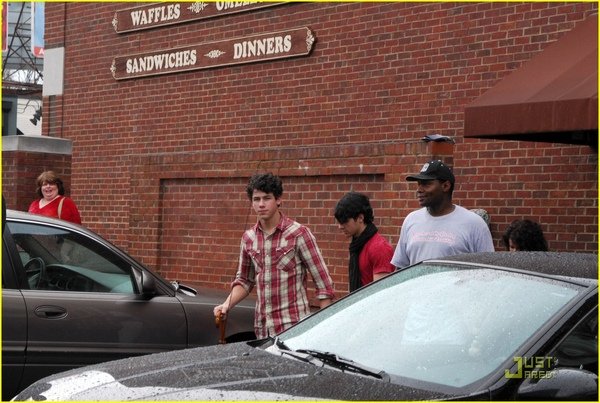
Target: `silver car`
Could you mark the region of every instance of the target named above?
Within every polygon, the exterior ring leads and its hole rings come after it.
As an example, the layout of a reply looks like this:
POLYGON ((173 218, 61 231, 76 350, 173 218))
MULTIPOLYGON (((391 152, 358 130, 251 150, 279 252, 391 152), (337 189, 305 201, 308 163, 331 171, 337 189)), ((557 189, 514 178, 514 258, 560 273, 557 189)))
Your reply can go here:
MULTIPOLYGON (((85 365, 121 358, 164 351, 217 344, 221 336, 213 315, 213 308, 227 297, 226 291, 205 289, 196 290, 162 278, 96 234, 80 226, 42 216, 8 210, 3 236, 2 277, 2 400, 8 400, 34 381, 51 374, 85 365)), ((227 325, 227 342, 254 339, 253 325, 254 307, 251 300, 231 312, 227 325)))

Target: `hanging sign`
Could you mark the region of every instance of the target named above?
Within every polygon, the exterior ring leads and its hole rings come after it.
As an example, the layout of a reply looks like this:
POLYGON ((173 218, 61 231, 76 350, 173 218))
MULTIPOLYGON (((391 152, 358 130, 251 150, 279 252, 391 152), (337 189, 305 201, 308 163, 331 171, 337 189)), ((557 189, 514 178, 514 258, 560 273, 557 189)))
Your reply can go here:
POLYGON ((212 42, 189 46, 118 57, 114 58, 110 69, 114 79, 119 80, 144 77, 179 72, 211 68, 308 55, 312 49, 315 39, 309 28, 303 27, 287 31, 251 36, 216 42, 212 42))
POLYGON ((117 33, 121 33, 141 30, 198 20, 206 19, 264 8, 284 4, 284 2, 242 1, 217 1, 215 2, 195 2, 173 3, 154 3, 138 7, 117 11, 113 19, 112 24, 117 33))

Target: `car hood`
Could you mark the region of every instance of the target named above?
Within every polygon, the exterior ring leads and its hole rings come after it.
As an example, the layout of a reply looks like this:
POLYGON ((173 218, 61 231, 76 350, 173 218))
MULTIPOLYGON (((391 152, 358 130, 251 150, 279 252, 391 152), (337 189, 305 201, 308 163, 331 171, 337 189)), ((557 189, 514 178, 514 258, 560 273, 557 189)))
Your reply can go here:
POLYGON ((232 344, 176 351, 114 361, 73 370, 45 378, 35 383, 16 396, 13 400, 75 400, 79 401, 138 400, 167 400, 171 401, 194 400, 198 401, 249 400, 271 401, 282 400, 422 400, 442 399, 451 397, 442 393, 413 388, 368 377, 344 373, 338 370, 317 366, 290 358, 279 356, 250 346, 245 343, 232 344))

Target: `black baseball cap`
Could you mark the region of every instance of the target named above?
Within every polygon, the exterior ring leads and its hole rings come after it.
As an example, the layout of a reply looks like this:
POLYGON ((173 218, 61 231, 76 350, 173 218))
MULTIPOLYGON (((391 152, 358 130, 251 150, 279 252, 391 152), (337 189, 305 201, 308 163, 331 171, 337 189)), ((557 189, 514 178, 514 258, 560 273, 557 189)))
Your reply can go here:
POLYGON ((440 180, 444 181, 449 180, 453 185, 455 182, 455 178, 450 168, 441 161, 439 160, 433 160, 423 165, 422 169, 418 174, 406 176, 406 181, 431 180, 440 180))

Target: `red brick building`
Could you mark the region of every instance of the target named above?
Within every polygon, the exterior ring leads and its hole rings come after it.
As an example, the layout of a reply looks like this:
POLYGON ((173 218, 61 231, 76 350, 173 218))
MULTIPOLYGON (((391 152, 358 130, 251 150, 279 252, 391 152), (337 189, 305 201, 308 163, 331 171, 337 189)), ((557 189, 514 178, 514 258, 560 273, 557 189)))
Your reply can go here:
MULTIPOLYGON (((50 159, 33 169, 56 169, 69 177, 71 195, 80 208, 83 222, 168 278, 227 287, 236 269, 240 235, 256 220, 244 192, 249 175, 270 170, 284 178, 284 213, 307 225, 316 236, 340 294, 346 291, 348 243, 335 225, 332 212, 338 198, 351 189, 369 194, 381 232, 395 245, 404 217, 417 206, 413 187, 404 178, 434 156, 452 163, 457 179, 454 201, 467 208, 484 208, 491 215, 491 228, 497 250, 502 250, 501 233, 516 218, 531 218, 541 223, 552 250, 597 252, 597 150, 588 146, 538 142, 472 139, 463 137, 464 107, 597 11, 597 3, 291 3, 149 28, 117 32, 126 10, 146 3, 68 3, 46 3, 46 52, 65 51, 61 87, 44 95, 44 135, 72 141, 72 164, 57 168, 50 159), (308 53, 268 60, 168 72, 126 78, 126 69, 150 71, 144 55, 159 51, 166 55, 193 45, 220 43, 262 35, 285 38, 288 31, 306 29, 308 53), (435 133, 451 137, 456 143, 424 143, 422 137, 435 133)), ((6 173, 17 170, 16 155, 4 152, 4 192, 16 185, 6 173)), ((148 21, 170 20, 168 9, 144 13, 148 21)), ((11 208, 26 209, 29 201, 6 197, 11 208)), ((188 59, 178 62, 180 67, 203 54, 181 50, 188 59)), ((285 48, 285 39, 273 48, 275 53, 285 48)), ((206 3, 181 3, 182 8, 206 3)), ((46 82, 56 73, 46 72, 46 82)))

